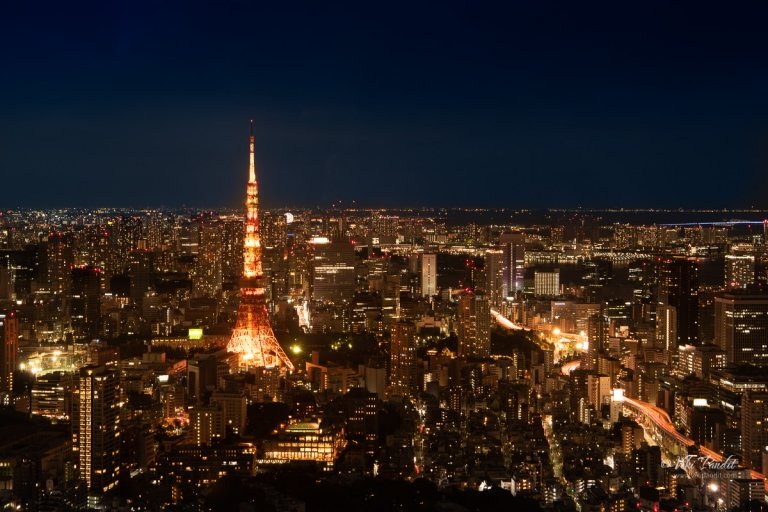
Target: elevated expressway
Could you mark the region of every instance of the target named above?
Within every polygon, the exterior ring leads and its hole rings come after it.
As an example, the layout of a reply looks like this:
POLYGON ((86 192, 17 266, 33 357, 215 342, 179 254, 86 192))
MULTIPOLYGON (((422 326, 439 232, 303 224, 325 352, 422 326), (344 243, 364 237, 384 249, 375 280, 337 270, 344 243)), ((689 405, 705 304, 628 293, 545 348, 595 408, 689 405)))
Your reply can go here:
MULTIPOLYGON (((708 458, 715 462, 721 462, 725 459, 723 455, 710 449, 696 444, 694 440, 685 436, 677 430, 667 412, 663 409, 643 401, 623 396, 622 403, 622 409, 625 416, 631 417, 641 425, 646 433, 654 442, 660 446, 665 456, 670 460, 674 460, 678 458, 687 456, 692 448, 697 451, 699 456, 708 458)), ((580 361, 576 360, 564 364, 561 369, 563 374, 568 375, 580 365, 580 361)), ((768 492, 768 483, 764 475, 755 471, 750 471, 751 478, 763 480, 768 492)))
POLYGON ((496 310, 492 308, 490 311, 492 316, 495 320, 500 326, 510 330, 530 330, 525 328, 514 323, 502 315, 496 310))

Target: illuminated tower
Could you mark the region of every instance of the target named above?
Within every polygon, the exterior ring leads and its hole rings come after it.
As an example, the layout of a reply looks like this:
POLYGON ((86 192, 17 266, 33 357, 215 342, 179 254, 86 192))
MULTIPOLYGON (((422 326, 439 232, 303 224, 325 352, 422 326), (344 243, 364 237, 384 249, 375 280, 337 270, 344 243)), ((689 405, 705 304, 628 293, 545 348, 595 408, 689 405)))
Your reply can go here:
POLYGON ((254 138, 251 124, 249 175, 247 190, 244 250, 244 267, 241 282, 241 299, 238 311, 237 322, 226 350, 240 354, 240 367, 276 367, 281 366, 289 371, 293 371, 293 365, 279 344, 270 325, 265 295, 265 285, 262 267, 262 251, 259 231, 258 210, 258 187, 255 170, 254 151, 254 138))

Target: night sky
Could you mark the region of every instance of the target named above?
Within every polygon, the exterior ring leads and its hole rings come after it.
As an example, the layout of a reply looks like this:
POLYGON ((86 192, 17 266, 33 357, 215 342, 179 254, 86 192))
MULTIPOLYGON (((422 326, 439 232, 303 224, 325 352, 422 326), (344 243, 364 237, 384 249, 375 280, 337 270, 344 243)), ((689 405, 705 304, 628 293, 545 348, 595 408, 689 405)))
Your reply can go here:
POLYGON ((768 8, 765 3, 589 2, 447 2, 288 2, 123 0, 119 2, 0 2, 0 207, 121 206, 236 206, 244 201, 249 118, 254 118, 262 202, 267 205, 324 206, 336 200, 366 206, 599 207, 630 206, 713 207, 768 206, 768 8))

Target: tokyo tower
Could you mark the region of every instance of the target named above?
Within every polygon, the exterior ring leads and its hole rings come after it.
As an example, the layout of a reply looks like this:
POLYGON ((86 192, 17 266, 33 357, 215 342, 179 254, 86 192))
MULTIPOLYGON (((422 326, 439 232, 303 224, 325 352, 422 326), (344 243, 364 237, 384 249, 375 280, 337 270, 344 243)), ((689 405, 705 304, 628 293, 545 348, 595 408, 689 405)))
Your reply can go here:
POLYGON ((262 252, 258 216, 258 187, 255 170, 253 125, 251 120, 250 144, 249 179, 247 185, 246 216, 244 246, 244 267, 241 283, 241 300, 239 305, 236 325, 227 347, 227 351, 239 354, 239 363, 241 368, 258 367, 279 367, 293 372, 294 366, 279 344, 271 327, 265 296, 265 280, 262 267, 262 252))

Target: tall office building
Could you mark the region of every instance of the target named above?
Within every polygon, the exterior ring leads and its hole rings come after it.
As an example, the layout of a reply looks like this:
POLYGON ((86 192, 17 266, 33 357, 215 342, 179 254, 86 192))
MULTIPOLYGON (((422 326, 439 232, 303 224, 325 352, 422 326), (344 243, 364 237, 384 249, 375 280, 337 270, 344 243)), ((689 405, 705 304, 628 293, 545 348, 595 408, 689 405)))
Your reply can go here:
POLYGON ((536 271, 534 275, 534 287, 535 295, 539 296, 552 297, 560 295, 560 276, 559 269, 556 269, 550 272, 544 271, 536 271))
POLYGON ((218 407, 222 412, 222 419, 225 429, 236 435, 242 435, 246 426, 247 414, 247 401, 245 396, 241 393, 232 393, 220 391, 214 391, 211 396, 210 402, 212 406, 218 407))
POLYGON ((725 255, 725 287, 728 289, 741 289, 746 288, 754 283, 755 279, 755 261, 754 256, 748 255, 725 255))
POLYGON ((505 273, 504 258, 504 251, 497 249, 488 249, 485 254, 485 279, 486 277, 485 289, 486 295, 492 305, 499 306, 506 297, 504 277, 505 273))
POLYGON ((349 301, 354 294, 356 286, 356 274, 355 270, 356 258, 354 248, 349 241, 345 240, 317 243, 314 246, 312 299, 323 301, 338 302, 349 301))
POLYGON ((725 351, 727 362, 731 364, 748 363, 759 365, 768 365, 768 295, 756 295, 728 293, 715 297, 715 343, 725 351))
POLYGON ((384 276, 382 285, 381 294, 382 305, 381 308, 382 319, 386 326, 400 315, 400 290, 401 282, 400 275, 396 274, 389 274, 384 276))
POLYGON ((608 322, 605 315, 603 305, 601 304, 595 308, 587 311, 589 315, 586 322, 587 326, 586 330, 588 347, 585 367, 586 369, 597 370, 599 365, 599 361, 600 355, 604 353, 607 327, 608 322))
POLYGON ((437 294, 437 254, 421 254, 421 295, 424 297, 431 297, 437 294))
POLYGON ((458 356, 466 358, 484 358, 490 356, 490 305, 486 297, 472 293, 465 293, 459 298, 458 313, 458 356))
POLYGON ((80 369, 79 390, 79 425, 78 434, 79 466, 81 478, 86 482, 90 496, 98 496, 106 493, 117 486, 118 482, 120 456, 119 414, 119 376, 118 372, 105 366, 87 366, 80 369))
POLYGON ((199 229, 199 243, 195 271, 194 287, 197 294, 206 297, 217 297, 222 290, 223 276, 223 241, 224 229, 220 223, 208 221, 202 223, 199 229))
POLYGON ((72 325, 76 338, 97 337, 100 329, 100 315, 102 272, 100 268, 92 266, 85 266, 72 269, 72 281, 71 318, 72 325))
POLYGON ((656 347, 669 351, 674 351, 679 346, 687 346, 685 345, 678 345, 678 337, 677 328, 678 324, 676 307, 664 304, 658 304, 656 311, 656 334, 655 339, 656 347))
POLYGON ((751 469, 761 472, 767 469, 763 467, 763 457, 768 449, 768 392, 745 391, 742 396, 741 409, 742 451, 742 463, 751 469))
POLYGON ((51 233, 46 244, 46 257, 47 283, 52 294, 61 294, 67 297, 70 293, 71 279, 71 271, 74 265, 74 258, 72 246, 73 242, 70 235, 59 233, 51 233))
POLYGON ((417 385, 416 350, 415 344, 416 328, 412 322, 401 321, 395 323, 391 329, 390 360, 390 382, 391 394, 399 396, 407 396, 412 395, 418 390, 417 385))
POLYGON ((523 291, 525 262, 525 235, 521 232, 505 232, 500 235, 499 242, 503 249, 504 253, 505 278, 506 296, 512 296, 519 292, 523 291))
POLYGON ((18 345, 18 319, 13 311, 0 315, 0 393, 11 393, 13 389, 13 373, 17 365, 18 345))
POLYGON ((659 263, 658 294, 658 305, 674 308, 674 329, 668 326, 666 331, 675 333, 676 339, 665 340, 665 344, 675 350, 678 345, 696 345, 698 341, 698 267, 695 258, 674 257, 662 259, 659 263))
POLYGON ((221 245, 222 251, 221 255, 223 280, 234 282, 238 280, 242 271, 243 265, 244 224, 242 218, 239 217, 235 218, 227 218, 221 222, 221 245))
POLYGON ((130 280, 130 298, 134 304, 141 305, 143 301, 144 294, 152 288, 154 276, 154 253, 144 249, 140 250, 130 251, 128 263, 130 280))

